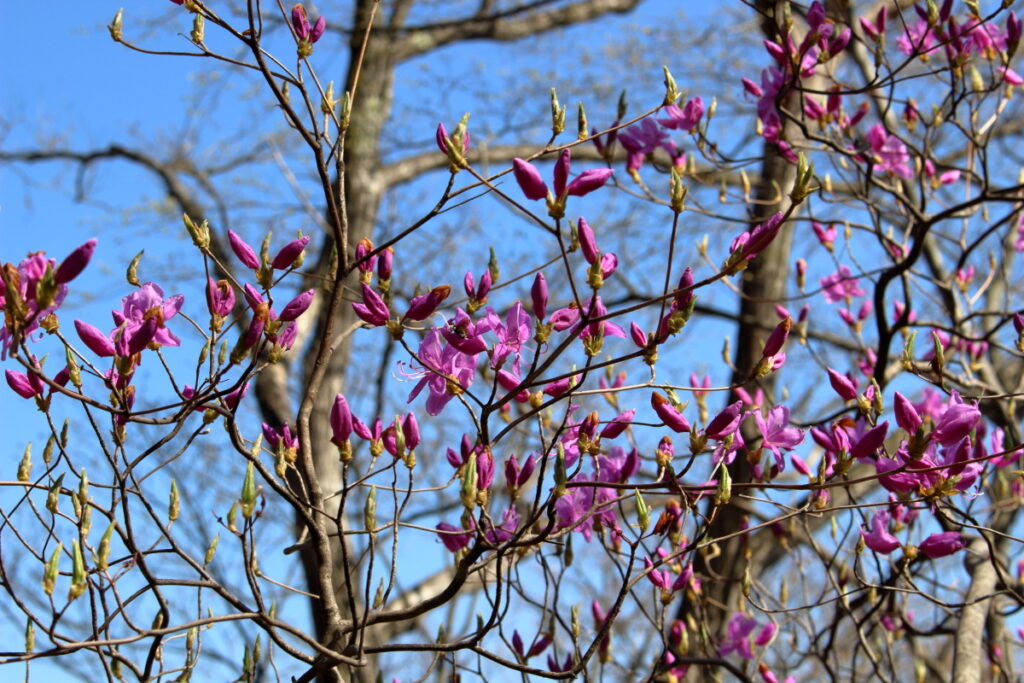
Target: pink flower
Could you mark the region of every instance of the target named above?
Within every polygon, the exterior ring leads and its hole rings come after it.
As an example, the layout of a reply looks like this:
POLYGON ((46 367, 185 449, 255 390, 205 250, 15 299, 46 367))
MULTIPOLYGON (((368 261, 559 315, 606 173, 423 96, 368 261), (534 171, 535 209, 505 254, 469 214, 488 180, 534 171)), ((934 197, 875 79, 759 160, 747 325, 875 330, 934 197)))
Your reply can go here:
POLYGON ((226 280, 215 281, 211 278, 208 278, 208 284, 206 292, 207 301, 211 314, 222 317, 228 316, 233 308, 235 303, 235 295, 232 285, 226 280))
POLYGON ((776 462, 780 470, 784 467, 783 452, 790 450, 803 441, 805 433, 800 428, 789 426, 790 411, 787 406, 777 405, 770 409, 766 420, 759 411, 755 411, 753 414, 762 438, 762 447, 771 450, 775 457, 776 462))
POLYGON ((719 656, 724 657, 736 651, 744 659, 754 659, 749 636, 757 625, 756 620, 741 613, 734 613, 727 626, 727 632, 718 648, 719 656))
POLYGON ((899 542, 887 529, 890 518, 890 513, 885 510, 880 510, 872 516, 870 524, 871 528, 871 533, 862 528, 860 533, 865 545, 874 551, 884 554, 889 554, 900 546, 899 542))
POLYGON ((149 282, 142 285, 137 291, 122 299, 122 311, 112 311, 116 326, 123 329, 123 338, 131 339, 143 328, 150 324, 156 325, 151 341, 160 345, 176 347, 180 345, 180 340, 165 327, 165 323, 177 314, 183 305, 184 297, 178 294, 164 299, 162 289, 154 283, 149 282))
POLYGON ((658 119, 658 123, 667 128, 688 131, 694 130, 697 126, 704 112, 704 103, 701 97, 696 97, 688 101, 682 109, 675 104, 671 104, 665 107, 664 111, 670 118, 658 119))
POLYGON ((882 124, 875 124, 867 135, 867 141, 874 153, 875 163, 884 171, 890 172, 904 179, 911 179, 913 174, 907 163, 910 157, 905 146, 896 136, 888 134, 882 124))
POLYGON ((820 283, 827 302, 832 303, 840 301, 848 297, 852 298, 866 295, 865 291, 859 287, 859 280, 853 276, 847 266, 841 265, 836 273, 820 279, 820 283))

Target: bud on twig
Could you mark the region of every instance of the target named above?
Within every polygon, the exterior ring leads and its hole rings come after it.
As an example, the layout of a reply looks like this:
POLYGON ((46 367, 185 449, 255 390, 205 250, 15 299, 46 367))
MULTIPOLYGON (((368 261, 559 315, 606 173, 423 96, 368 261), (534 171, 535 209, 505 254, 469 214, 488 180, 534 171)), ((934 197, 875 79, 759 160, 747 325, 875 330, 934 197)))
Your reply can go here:
POLYGON ((674 79, 667 66, 663 66, 664 77, 665 95, 663 101, 663 105, 666 106, 673 104, 680 96, 680 92, 674 79))
POLYGON ((58 566, 63 546, 59 541, 56 547, 50 557, 45 566, 42 584, 44 592, 49 596, 53 594, 55 587, 58 574, 58 566))
POLYGON ((144 253, 143 249, 131 261, 126 271, 126 279, 128 283, 134 286, 140 286, 140 282, 137 275, 137 270, 142 257, 144 253))
POLYGON ((115 15, 108 27, 111 37, 116 42, 122 42, 122 22, 123 8, 120 8, 115 15))
POLYGON ((551 106, 552 128, 553 135, 557 136, 563 132, 565 127, 566 106, 560 105, 555 88, 551 88, 551 106))
POLYGON ((587 118, 585 112, 583 103, 581 101, 578 105, 578 117, 577 134, 578 140, 586 140, 589 136, 589 130, 587 118))

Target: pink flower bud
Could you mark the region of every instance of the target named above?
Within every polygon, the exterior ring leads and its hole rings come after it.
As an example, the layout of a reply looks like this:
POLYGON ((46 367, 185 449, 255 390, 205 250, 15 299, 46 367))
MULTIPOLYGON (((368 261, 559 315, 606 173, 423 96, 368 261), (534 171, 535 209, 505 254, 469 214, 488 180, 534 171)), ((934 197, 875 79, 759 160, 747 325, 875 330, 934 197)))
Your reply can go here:
POLYGON ((394 251, 392 247, 386 247, 378 256, 378 275, 379 279, 385 281, 390 280, 392 275, 394 251))
POLYGON ((340 447, 349 439, 353 429, 353 422, 351 413, 346 399, 342 394, 338 394, 332 407, 329 420, 332 431, 332 443, 340 447))
POLYGON ((922 419, 913 405, 907 398, 900 393, 896 391, 894 411, 898 426, 905 430, 911 435, 915 434, 922 423, 922 419))
POLYGON ((24 373, 9 369, 5 371, 6 380, 11 389, 20 396, 26 399, 32 398, 36 396, 42 396, 43 390, 38 386, 40 382, 34 382, 24 373))
POLYGON ((367 238, 363 238, 357 244, 355 251, 355 260, 358 264, 358 269, 364 273, 372 273, 376 264, 376 256, 367 258, 374 248, 373 242, 367 238))
POLYGON ((829 381, 834 391, 845 401, 856 400, 858 395, 858 391, 856 385, 847 375, 843 375, 830 368, 827 368, 829 381))
POLYGON ((648 339, 647 335, 639 325, 635 322, 631 322, 630 327, 630 335, 633 342, 640 348, 645 348, 648 343, 648 339))
POLYGON ((364 303, 353 303, 352 308, 358 317, 369 324, 375 326, 381 326, 386 324, 390 316, 390 311, 380 295, 365 283, 361 283, 364 303))
POLYGON ((849 452, 852 457, 859 459, 867 458, 875 455, 878 450, 884 443, 889 425, 888 420, 879 424, 864 434, 858 442, 849 449, 849 452))
POLYGON ((542 199, 546 197, 548 189, 536 167, 522 159, 518 158, 513 158, 513 172, 516 180, 527 199, 534 200, 542 199))
POLYGON ((64 284, 71 281, 79 275, 89 263, 93 255, 97 243, 97 239, 93 238, 81 245, 65 258, 56 271, 54 277, 56 284, 64 284))
POLYGON ((410 302, 410 306, 404 317, 409 320, 420 321, 424 320, 433 314, 441 303, 449 296, 451 289, 449 285, 443 285, 434 288, 429 292, 423 295, 413 298, 410 302))
POLYGON ((788 337, 792 324, 792 319, 787 317, 778 324, 770 335, 765 344, 762 355, 765 358, 773 357, 781 351, 788 337))
POLYGON ((965 547, 966 544, 961 533, 956 531, 948 531, 950 532, 935 533, 926 538, 919 546, 920 551, 930 558, 934 559, 950 555, 965 547))
POLYGON ((601 433, 601 439, 613 439, 621 435, 633 420, 635 413, 635 409, 631 409, 622 412, 618 415, 610 422, 605 426, 601 433))
POLYGON ((599 253, 593 232, 588 223, 583 217, 580 217, 578 224, 578 236, 581 250, 587 262, 593 264, 596 260, 599 253))
POLYGON ((416 448, 420 444, 421 440, 419 426, 414 414, 410 411, 404 419, 402 425, 402 430, 406 443, 407 448, 411 450, 416 448))
POLYGON ((554 193, 556 197, 562 197, 565 191, 571 164, 571 151, 567 148, 561 151, 557 160, 554 165, 553 173, 554 187, 554 193))
POLYGON ((959 403, 948 407, 932 433, 932 439, 945 446, 953 444, 968 435, 980 421, 981 415, 976 406, 959 403))
POLYGON ((739 426, 742 416, 743 401, 736 401, 728 406, 714 418, 710 422, 705 429, 705 433, 708 437, 716 440, 720 440, 736 432, 739 426))
POLYGON ((669 428, 676 432, 680 433, 689 432, 691 427, 681 412, 674 407, 664 396, 656 392, 651 395, 651 403, 652 407, 656 413, 669 428))
POLYGON ((101 357, 107 357, 115 355, 115 349, 113 344, 109 338, 96 328, 80 320, 75 320, 74 324, 79 336, 89 349, 101 357))
POLYGON ((608 168, 602 169, 589 169, 581 173, 567 188, 566 193, 571 196, 583 196, 598 189, 607 183, 609 179, 613 174, 613 170, 608 168))
POLYGON ((322 36, 326 28, 326 18, 320 15, 309 32, 309 39, 310 43, 316 43, 322 36))
POLYGON ((225 317, 229 315, 235 303, 235 295, 232 285, 226 280, 215 281, 211 278, 208 278, 208 284, 206 292, 207 301, 211 314, 225 317))
POLYGON ((300 3, 293 6, 291 15, 292 21, 292 25, 296 34, 300 40, 305 40, 309 38, 311 28, 306 13, 305 9, 300 3))
POLYGON ((289 302, 281 312, 278 319, 282 321, 291 321, 295 320, 307 310, 313 301, 314 294, 314 290, 310 289, 297 295, 293 300, 289 302))
POLYGON ((303 252, 310 239, 308 235, 290 242, 281 249, 271 262, 272 267, 278 269, 285 269, 290 267, 298 258, 303 252))
POLYGON ((237 234, 229 229, 228 234, 230 247, 240 261, 246 266, 255 270, 260 267, 259 260, 254 250, 237 234))
POLYGON ((533 312, 538 321, 542 321, 546 316, 546 310, 548 299, 548 288, 544 274, 538 271, 531 289, 532 307, 533 312))

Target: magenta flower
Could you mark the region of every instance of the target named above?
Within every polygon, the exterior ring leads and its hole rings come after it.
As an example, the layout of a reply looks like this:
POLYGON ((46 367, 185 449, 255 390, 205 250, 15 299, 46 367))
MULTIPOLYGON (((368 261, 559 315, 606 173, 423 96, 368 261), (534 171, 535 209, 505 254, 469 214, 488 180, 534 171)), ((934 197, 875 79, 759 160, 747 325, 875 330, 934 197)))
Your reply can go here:
POLYGON ((137 334, 149 325, 155 326, 151 341, 162 346, 180 346, 180 340, 165 327, 165 323, 179 312, 185 298, 181 295, 176 295, 163 299, 163 289, 151 281, 142 285, 137 291, 122 299, 122 310, 112 312, 115 324, 122 330, 121 339, 138 339, 137 334))
POLYGON ((682 109, 674 103, 664 107, 664 111, 670 118, 659 118, 658 123, 667 128, 688 131, 694 130, 697 126, 704 112, 704 103, 701 97, 696 97, 688 101, 682 109))
POLYGON ((270 445, 274 452, 282 452, 297 453, 299 449, 299 443, 297 435, 293 434, 288 424, 284 424, 278 430, 266 423, 262 423, 262 431, 266 442, 270 445))
POLYGON ((727 626, 727 632, 718 648, 719 656, 724 657, 736 651, 744 659, 754 659, 749 638, 757 624, 756 620, 741 613, 734 613, 727 626))
POLYGON ((211 314, 223 318, 228 316, 233 308, 235 303, 235 295, 232 285, 226 280, 215 281, 209 277, 206 292, 207 301, 211 314))
POLYGON ((618 139, 627 153, 627 171, 633 174, 642 167, 644 156, 652 154, 659 148, 663 149, 674 162, 681 158, 680 153, 674 143, 670 140, 666 131, 651 119, 645 119, 638 124, 632 126, 621 132, 618 139))
POLYGON ((757 225, 751 230, 741 234, 734 239, 730 246, 730 254, 739 253, 743 259, 750 261, 774 241, 781 229, 784 213, 778 212, 764 222, 757 225))
POLYGON ((907 163, 910 158, 905 146, 896 136, 888 134, 882 124, 877 124, 867 133, 867 142, 870 146, 873 153, 875 162, 881 170, 892 173, 904 179, 909 179, 913 177, 913 173, 907 163))
POLYGON ((480 280, 479 286, 475 285, 474 279, 472 271, 467 271, 464 280, 464 290, 468 298, 474 302, 480 303, 485 301, 492 286, 492 278, 489 270, 485 270, 480 280))
POLYGON ((858 393, 857 387, 854 381, 847 375, 842 375, 831 368, 827 368, 830 384, 834 391, 845 401, 856 400, 858 393))
POLYGON ((812 229, 821 244, 830 251, 832 251, 837 235, 837 231, 834 225, 830 224, 827 228, 815 221, 812 221, 812 229))
POLYGON ((518 373, 521 352, 524 344, 528 343, 531 337, 531 319, 524 309, 521 302, 517 301, 506 314, 505 322, 502 323, 496 312, 492 308, 487 309, 486 321, 489 327, 498 337, 498 341, 491 352, 491 368, 499 368, 509 355, 513 355, 513 370, 518 373))
POLYGON ((515 454, 511 454, 505 463, 504 470, 506 485, 509 490, 514 492, 521 488, 529 479, 535 469, 536 459, 535 455, 531 454, 521 468, 515 454))
POLYGON ((907 398, 900 393, 896 391, 894 411, 897 423, 902 429, 906 430, 909 434, 914 435, 922 423, 922 419, 913 405, 907 398))
POLYGON ((959 403, 954 403, 948 407, 939 420, 932 434, 932 439, 945 446, 953 444, 967 436, 979 423, 981 416, 980 412, 976 406, 959 403))
POLYGON ((438 531, 437 535, 448 551, 452 552, 456 552, 463 549, 468 546, 474 534, 473 528, 467 530, 452 525, 442 521, 435 526, 438 531))
POLYGON ((635 414, 635 409, 630 409, 620 413, 605 426, 600 435, 602 439, 613 439, 621 435, 632 422, 635 414))
MULTIPOLYGON (((443 123, 439 123, 437 129, 436 129, 435 140, 438 147, 441 152, 447 155, 448 153, 448 146, 447 141, 448 137, 448 133, 443 123)), ((462 149, 461 151, 464 156, 470 145, 470 141, 471 137, 469 131, 466 131, 462 144, 462 149)))
POLYGON ((900 542, 887 530, 890 519, 890 513, 885 510, 880 510, 872 516, 870 524, 871 528, 870 532, 862 528, 860 533, 865 545, 874 551, 883 554, 888 554, 900 547, 900 542))
POLYGON ((439 331, 435 329, 426 334, 419 347, 417 358, 423 369, 416 373, 421 379, 410 393, 407 400, 411 402, 417 397, 425 386, 430 390, 426 405, 428 414, 437 416, 454 396, 461 393, 472 384, 475 374, 476 355, 469 356, 460 352, 450 345, 442 348, 439 331))
POLYGON ((821 279, 820 283, 827 302, 834 303, 842 300, 848 297, 853 298, 865 295, 866 291, 860 288, 858 279, 852 276, 851 272, 847 266, 841 265, 836 272, 821 279))
POLYGON ((783 451, 788 451, 801 443, 804 438, 804 431, 798 428, 789 426, 790 411, 788 407, 783 405, 777 405, 770 409, 766 420, 759 411, 754 411, 753 415, 759 431, 762 437, 762 447, 771 450, 775 457, 776 462, 781 471, 784 467, 783 451))
POLYGON ((897 46, 904 55, 927 54, 937 49, 934 45, 935 34, 926 19, 918 19, 913 25, 908 26, 904 34, 897 37, 897 46))
POLYGON ((863 434, 859 440, 849 448, 849 454, 853 457, 860 459, 868 458, 875 455, 879 448, 883 446, 886 437, 889 423, 885 420, 863 434))
POLYGON ((473 355, 485 351, 489 345, 482 335, 490 330, 490 325, 485 318, 475 324, 466 312, 458 308, 454 317, 448 320, 446 325, 439 329, 447 342, 463 353, 473 355))
POLYGON ((920 551, 930 558, 934 559, 946 556, 955 553, 966 546, 963 536, 960 532, 950 531, 951 532, 934 533, 927 537, 919 546, 920 551))

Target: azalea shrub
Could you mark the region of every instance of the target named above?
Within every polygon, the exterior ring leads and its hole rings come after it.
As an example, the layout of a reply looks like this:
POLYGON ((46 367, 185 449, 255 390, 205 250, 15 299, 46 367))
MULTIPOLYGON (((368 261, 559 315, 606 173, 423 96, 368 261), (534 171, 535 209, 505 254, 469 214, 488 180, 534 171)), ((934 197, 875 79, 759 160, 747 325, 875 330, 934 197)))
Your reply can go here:
MULTIPOLYGON (((353 679, 369 668, 389 680, 421 680, 432 673, 497 680, 516 675, 563 679, 605 671, 615 680, 684 680, 723 672, 742 680, 926 680, 950 671, 1011 680, 1019 670, 1022 551, 1016 517, 1024 498, 1022 447, 1024 187, 1014 163, 996 150, 1017 141, 1020 20, 997 3, 882 4, 863 16, 836 16, 820 4, 777 3, 761 17, 769 32, 750 71, 721 79, 722 91, 683 95, 669 64, 662 97, 603 126, 589 121, 581 104, 575 134, 566 132, 566 109, 552 92, 551 139, 497 167, 477 163, 471 118, 407 134, 436 143, 436 207, 423 217, 362 237, 349 233, 342 158, 359 88, 336 94, 314 71, 332 20, 303 8, 259 10, 290 33, 297 54, 271 58, 250 26, 234 24, 211 3, 183 0, 196 51, 253 70, 310 156, 329 229, 287 239, 265 234, 261 248, 204 216, 184 215, 182 230, 204 275, 205 299, 183 297, 174 282, 145 282, 133 261, 111 322, 68 316, 61 307, 106 240, 91 239, 60 258, 38 252, 2 266, 3 354, 11 400, 34 402, 51 433, 41 455, 26 447, 3 501, 0 558, 7 611, 25 623, 25 643, 6 646, 5 665, 64 655, 112 679, 203 678, 230 659, 242 678, 353 679), (423 283, 409 242, 448 209, 485 196, 529 223, 535 243, 507 255, 496 245, 488 262, 423 283), (405 404, 396 415, 368 400, 367 371, 352 368, 344 391, 322 398, 331 357, 364 338, 389 349, 381 381, 405 404), (750 320, 718 306, 771 261, 785 294, 766 301, 768 316, 750 320), (729 318, 756 348, 749 362, 708 353, 704 319, 729 318), (197 467, 173 469, 206 445, 219 448, 216 477, 235 482, 231 500, 203 498, 197 467), (299 388, 285 420, 251 387, 282 367, 299 388), (601 212, 612 200, 651 212, 641 232, 621 240, 601 212), (219 56, 204 45, 206 30, 233 38, 249 57, 219 56), (737 125, 757 136, 758 164, 738 153, 737 125), (657 255, 638 260, 627 241, 656 245, 657 255), (698 220, 716 235, 697 239, 686 226, 698 220), (732 101, 728 125, 715 98, 732 101), (186 495, 197 518, 181 517, 186 495), (304 626, 311 602, 317 626, 304 626)), ((110 35, 134 50, 118 11, 110 35)))

